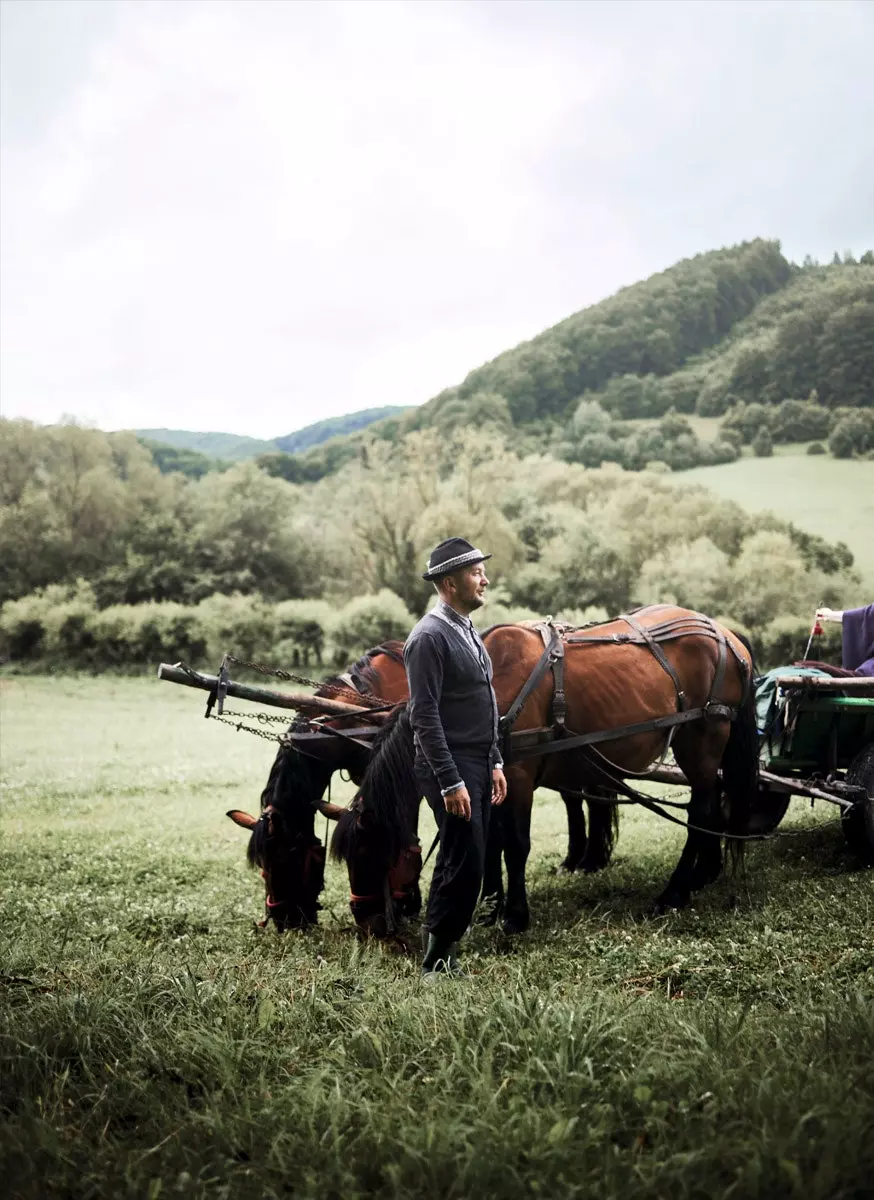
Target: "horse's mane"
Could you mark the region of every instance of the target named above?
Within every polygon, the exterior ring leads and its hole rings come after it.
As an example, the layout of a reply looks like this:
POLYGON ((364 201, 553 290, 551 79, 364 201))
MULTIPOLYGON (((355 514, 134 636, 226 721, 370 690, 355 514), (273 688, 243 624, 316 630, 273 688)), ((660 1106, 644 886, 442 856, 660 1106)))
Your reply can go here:
POLYGON ((398 706, 375 738, 370 760, 352 809, 339 820, 331 844, 331 856, 337 861, 349 861, 354 854, 359 823, 366 829, 368 837, 379 841, 390 861, 394 861, 409 841, 410 813, 418 802, 420 790, 415 778, 413 737, 407 703, 398 706))

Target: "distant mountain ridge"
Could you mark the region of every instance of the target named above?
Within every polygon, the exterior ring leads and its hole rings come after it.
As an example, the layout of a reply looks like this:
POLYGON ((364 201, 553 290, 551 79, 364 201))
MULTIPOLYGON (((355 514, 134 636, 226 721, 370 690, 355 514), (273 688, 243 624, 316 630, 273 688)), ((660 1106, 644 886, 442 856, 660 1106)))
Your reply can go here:
POLYGON ((136 436, 145 441, 226 461, 242 460, 273 452, 298 453, 322 444, 332 438, 358 432, 374 422, 403 413, 410 406, 380 406, 321 420, 289 434, 272 439, 258 439, 247 436, 221 432, 201 432, 163 428, 134 430, 136 436))

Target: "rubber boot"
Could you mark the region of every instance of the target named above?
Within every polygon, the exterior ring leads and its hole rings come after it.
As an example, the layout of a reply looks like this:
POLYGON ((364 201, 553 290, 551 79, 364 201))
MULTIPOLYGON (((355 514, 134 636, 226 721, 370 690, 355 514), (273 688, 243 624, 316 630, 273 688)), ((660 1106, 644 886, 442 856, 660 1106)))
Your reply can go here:
POLYGON ((430 982, 436 982, 440 976, 447 976, 455 978, 470 978, 460 965, 457 958, 458 942, 447 943, 444 939, 440 939, 429 932, 427 946, 422 964, 422 972, 423 980, 430 982))

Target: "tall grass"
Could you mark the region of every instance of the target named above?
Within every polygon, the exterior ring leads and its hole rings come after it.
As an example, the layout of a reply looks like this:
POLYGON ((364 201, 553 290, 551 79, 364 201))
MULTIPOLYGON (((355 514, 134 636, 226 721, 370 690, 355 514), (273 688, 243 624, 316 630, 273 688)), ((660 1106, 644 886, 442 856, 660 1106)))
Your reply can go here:
MULTIPOLYGON (((874 875, 855 869, 834 826, 751 850, 745 877, 724 880, 681 915, 656 919, 649 906, 677 852, 680 832, 645 813, 624 814, 616 863, 600 877, 559 877, 564 810, 547 792, 537 797, 531 879, 535 929, 512 944, 492 930, 475 929, 466 948, 474 982, 422 988, 416 962, 382 947, 360 946, 350 929, 343 877, 332 870, 319 930, 282 937, 252 928, 261 905, 261 883, 244 868, 242 835, 222 814, 234 805, 252 808, 270 762, 270 746, 203 721, 189 693, 140 680, 3 681, 3 919, 0 923, 0 1177, 12 1197, 560 1196, 861 1198, 874 1178, 874 952, 870 938, 874 875)), ((789 818, 795 830, 825 818, 798 805, 789 818)))

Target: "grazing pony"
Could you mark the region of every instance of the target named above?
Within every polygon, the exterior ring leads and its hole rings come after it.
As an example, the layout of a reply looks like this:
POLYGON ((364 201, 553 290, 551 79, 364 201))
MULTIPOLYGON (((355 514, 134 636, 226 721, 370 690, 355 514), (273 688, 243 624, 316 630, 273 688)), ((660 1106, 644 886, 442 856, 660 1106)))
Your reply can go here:
MULTIPOLYGON (((509 933, 525 929, 530 921, 524 873, 530 848, 530 819, 534 790, 540 786, 571 793, 609 788, 620 778, 642 773, 670 746, 690 785, 689 828, 681 856, 657 903, 661 909, 686 905, 692 892, 713 882, 722 870, 721 833, 746 834, 758 789, 758 754, 750 649, 739 637, 698 612, 659 604, 600 625, 570 632, 563 638, 565 719, 560 728, 553 726, 553 676, 546 671, 526 700, 514 725, 514 732, 555 729, 554 747, 574 736, 634 728, 598 744, 604 754, 587 745, 553 753, 548 746, 535 747, 530 756, 505 755, 508 792, 502 820, 508 884, 503 926, 509 933), (679 718, 670 728, 656 721, 679 718)), ((398 709, 379 736, 351 811, 340 819, 332 843, 332 855, 348 864, 352 891, 391 895, 386 881, 410 835, 412 813, 418 809, 419 791, 413 771, 414 747, 406 707, 398 709)), ((531 626, 502 626, 490 631, 487 644, 494 668, 494 685, 500 712, 506 714, 542 658, 544 648, 540 633, 531 626)), ((731 843, 738 856, 744 843, 731 843)))
MULTIPOLYGON (((356 783, 361 782, 368 760, 367 748, 340 735, 284 744, 277 753, 262 795, 260 817, 235 808, 226 814, 239 826, 251 832, 246 856, 251 866, 259 868, 265 881, 266 922, 272 919, 279 931, 302 928, 316 923, 324 877, 325 849, 315 832, 316 813, 335 819, 345 810, 323 799, 334 771, 345 768, 356 783)), ((349 701, 366 692, 392 703, 406 698, 408 694, 400 641, 390 641, 369 651, 345 674, 328 680, 315 694, 335 696, 339 687, 349 701)), ((309 719, 318 714, 303 710, 289 727, 289 734, 309 732, 309 719)), ((338 718, 325 724, 342 729, 348 726, 348 718, 338 718)), ((365 713, 356 721, 368 720, 365 713)))

